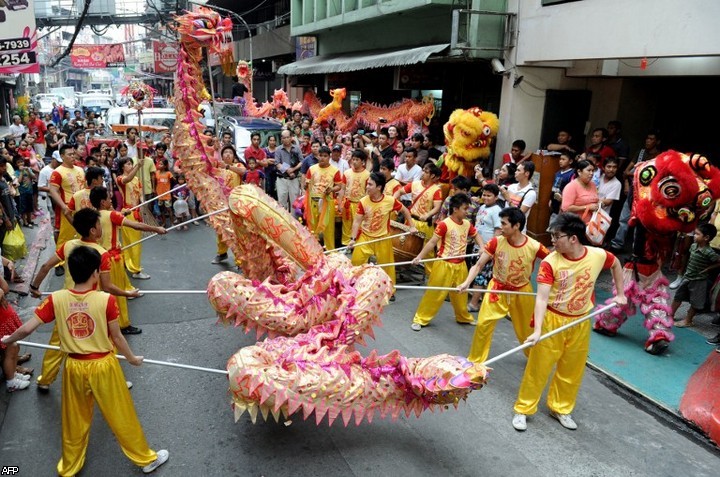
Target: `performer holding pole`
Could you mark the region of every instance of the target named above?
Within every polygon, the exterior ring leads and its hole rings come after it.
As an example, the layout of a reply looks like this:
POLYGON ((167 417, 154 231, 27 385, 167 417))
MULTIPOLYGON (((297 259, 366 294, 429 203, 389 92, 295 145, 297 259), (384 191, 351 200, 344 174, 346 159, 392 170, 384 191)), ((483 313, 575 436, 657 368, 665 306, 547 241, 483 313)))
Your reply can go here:
MULTIPOLYGON (((489 355, 493 334, 497 321, 509 315, 518 341, 522 344, 532 331, 530 324, 535 300, 533 296, 525 295, 499 295, 492 290, 532 293, 531 276, 536 258, 543 259, 550 253, 544 245, 522 233, 526 220, 525 215, 518 207, 507 207, 499 213, 501 224, 501 236, 494 237, 487 243, 479 261, 470 269, 467 279, 457 288, 462 292, 468 289, 477 275, 483 268, 487 262, 494 259, 492 275, 478 315, 478 322, 469 353, 468 360, 477 363, 483 363, 489 355)), ((529 356, 529 351, 525 349, 525 354, 529 356)))
POLYGON ((538 289, 534 313, 534 331, 525 341, 533 344, 514 407, 513 427, 519 431, 527 430, 526 417, 535 413, 544 388, 551 373, 555 369, 547 396, 547 403, 552 415, 567 429, 577 429, 577 425, 571 416, 584 373, 590 341, 591 323, 587 320, 576 326, 538 343, 540 337, 588 313, 594 306, 593 299, 596 280, 602 269, 611 269, 617 295, 614 300, 619 306, 628 303, 624 294, 622 266, 614 255, 602 249, 583 245, 586 225, 576 214, 562 213, 551 223, 551 236, 556 248, 541 263, 537 279, 538 289))
MULTIPOLYGON (((72 212, 68 206, 74 194, 85 187, 85 174, 82 168, 75 165, 76 152, 73 146, 67 144, 60 147, 59 151, 62 162, 51 174, 49 186, 49 194, 55 205, 55 239, 57 247, 74 238, 76 233, 72 225, 72 212)), ((60 276, 65 272, 61 264, 55 269, 55 275, 60 276)))
MULTIPOLYGON (((425 246, 430 241, 433 233, 432 222, 433 217, 440 211, 442 204, 442 191, 440 187, 437 183, 441 175, 440 169, 432 163, 427 163, 423 168, 423 172, 421 180, 415 181, 406 185, 395 192, 394 197, 398 200, 402 194, 412 193, 412 202, 410 208, 411 217, 404 217, 409 226, 411 222, 418 231, 425 235, 425 246)), ((425 263, 425 268, 426 274, 430 274, 432 270, 433 265, 425 263)), ((427 252, 428 257, 434 257, 434 252, 432 249, 427 252)))
MULTIPOLYGON (((449 258, 435 262, 428 280, 428 286, 437 287, 457 287, 466 280, 468 272, 464 258, 452 258, 463 253, 466 249, 468 238, 474 239, 478 246, 482 248, 482 239, 474 227, 466 218, 471 199, 465 194, 459 193, 452 196, 449 205, 449 216, 438 224, 432 237, 427 243, 420 253, 413 261, 415 265, 439 243, 438 258, 449 258)), ((411 327, 414 331, 419 331, 431 321, 441 306, 448 292, 442 291, 428 290, 424 295, 418 306, 411 327)), ((449 292, 450 300, 454 310, 456 322, 463 324, 474 324, 473 318, 467 310, 467 292, 449 292)))
POLYGON ((39 305, 33 317, 11 335, 2 337, 2 344, 10 344, 27 337, 41 325, 57 320, 55 328, 60 337, 60 348, 68 357, 63 373, 61 410, 62 422, 62 454, 57 466, 59 476, 73 476, 80 472, 85 460, 94 408, 96 402, 126 456, 145 473, 150 473, 168 460, 168 450, 153 451, 148 445, 128 390, 123 372, 113 352, 114 345, 135 367, 142 365, 143 357, 134 355, 122 334, 117 320, 119 313, 114 297, 104 292, 96 291, 100 278, 101 256, 98 251, 84 246, 78 246, 67 257, 69 272, 75 284, 72 290, 58 290, 39 305))
MULTIPOLYGON (((118 167, 122 171, 121 175, 117 177, 117 184, 123 198, 124 204, 124 208, 133 207, 141 202, 143 193, 142 186, 137 174, 143 162, 139 161, 133 165, 132 159, 126 158, 119 161, 118 167)), ((150 275, 143 273, 141 264, 142 252, 142 246, 136 246, 123 251, 124 258, 127 270, 131 273, 133 278, 138 279, 149 279, 150 275)), ((125 243, 133 243, 139 240, 142 235, 140 231, 130 227, 123 227, 122 232, 122 241, 125 243)), ((127 217, 129 221, 142 222, 141 214, 139 210, 135 210, 127 217)))
MULTIPOLYGON (((121 290, 135 290, 128 278, 120 243, 121 227, 130 227, 136 230, 163 234, 167 231, 162 227, 156 227, 140 222, 129 220, 122 214, 112 209, 112 202, 105 187, 99 186, 92 189, 89 196, 92 207, 99 212, 102 231, 100 245, 107 250, 110 256, 110 281, 121 290)), ((131 325, 127 304, 127 298, 123 296, 117 296, 116 300, 120 311, 118 323, 123 334, 140 334, 142 330, 131 325)))
POLYGON ((349 245, 351 238, 356 237, 352 232, 354 221, 359 205, 360 200, 367 194, 367 183, 371 173, 366 168, 366 163, 367 155, 364 150, 357 149, 352 152, 350 161, 352 169, 344 170, 345 191, 341 208, 342 212, 342 245, 349 245))
POLYGON ((335 246, 335 194, 341 192, 343 185, 343 179, 338 169, 330 163, 330 149, 326 146, 322 146, 318 153, 318 163, 310 167, 306 175, 306 201, 305 214, 308 228, 318 239, 322 233, 323 244, 327 250, 333 250, 335 246))
MULTIPOLYGON (((354 266, 365 264, 370 256, 375 256, 378 264, 392 263, 394 259, 392 241, 389 236, 389 224, 392 212, 399 212, 410 215, 408 209, 396 199, 383 193, 386 183, 385 176, 379 173, 371 173, 366 185, 367 195, 361 198, 357 206, 357 212, 353 221, 351 236, 348 246, 354 247, 351 261, 354 266), (388 237, 387 240, 371 242, 382 237, 388 237)), ((393 286, 396 282, 395 267, 389 266, 384 269, 391 279, 393 286)), ((395 301, 394 293, 389 301, 395 301)))

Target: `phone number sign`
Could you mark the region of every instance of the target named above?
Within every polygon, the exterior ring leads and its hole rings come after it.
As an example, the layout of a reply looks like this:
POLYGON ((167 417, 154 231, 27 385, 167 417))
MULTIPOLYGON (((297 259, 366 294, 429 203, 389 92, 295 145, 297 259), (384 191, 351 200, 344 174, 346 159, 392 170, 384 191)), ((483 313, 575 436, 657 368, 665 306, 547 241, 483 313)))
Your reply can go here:
POLYGON ((39 73, 40 69, 36 54, 37 42, 37 35, 34 12, 34 0, 0 0, 5 8, 0 8, 0 74, 33 73, 39 73))

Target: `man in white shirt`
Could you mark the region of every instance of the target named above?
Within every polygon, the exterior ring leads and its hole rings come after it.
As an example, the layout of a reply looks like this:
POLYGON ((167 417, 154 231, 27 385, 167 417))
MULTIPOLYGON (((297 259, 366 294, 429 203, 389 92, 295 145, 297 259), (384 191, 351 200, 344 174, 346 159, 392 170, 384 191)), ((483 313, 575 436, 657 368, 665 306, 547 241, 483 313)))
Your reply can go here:
POLYGON ((524 161, 517 166, 515 174, 517 182, 508 186, 503 186, 501 190, 507 206, 519 207, 526 217, 526 224, 522 231, 524 234, 527 229, 527 219, 531 209, 537 200, 537 194, 530 180, 535 172, 535 164, 530 161, 524 161))
POLYGON ((38 175, 38 182, 37 184, 40 203, 38 204, 41 211, 44 207, 48 212, 51 219, 54 219, 54 212, 52 202, 48 195, 49 189, 49 181, 53 171, 60 164, 60 158, 59 151, 55 151, 49 161, 40 171, 38 175))
MULTIPOLYGON (((400 183, 402 187, 417 180, 421 180, 423 171, 421 167, 417 165, 416 161, 417 159, 417 151, 413 148, 409 148, 404 151, 405 157, 405 162, 399 165, 395 174, 395 179, 400 183)), ((408 203, 412 201, 412 194, 405 194, 400 197, 401 202, 408 203)))
POLYGON ((9 127, 9 132, 10 136, 16 140, 17 143, 22 139, 22 135, 28 131, 26 127, 22 124, 21 119, 19 115, 13 115, 13 123, 9 127))
POLYGON ((615 200, 619 200, 621 193, 622 185, 619 180, 615 177, 618 169, 618 158, 610 157, 605 160, 604 173, 600 179, 600 183, 598 187, 598 196, 602 203, 602 208, 606 213, 610 214, 611 209, 615 200))
POLYGON ((335 144, 332 149, 331 153, 330 164, 338 169, 342 177, 345 171, 351 169, 350 165, 346 159, 341 157, 343 146, 340 144, 335 144))

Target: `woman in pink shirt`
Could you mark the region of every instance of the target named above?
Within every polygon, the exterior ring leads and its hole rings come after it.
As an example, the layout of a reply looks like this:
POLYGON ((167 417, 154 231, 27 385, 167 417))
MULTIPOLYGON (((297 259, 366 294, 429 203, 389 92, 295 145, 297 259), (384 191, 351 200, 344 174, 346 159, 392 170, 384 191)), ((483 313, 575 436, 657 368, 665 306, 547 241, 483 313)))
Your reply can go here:
POLYGON ((596 184, 592 181, 595 168, 593 164, 586 160, 582 160, 576 163, 576 178, 567 185, 563 190, 562 195, 561 212, 571 212, 580 216, 584 223, 588 223, 593 214, 599 207, 599 199, 596 184))

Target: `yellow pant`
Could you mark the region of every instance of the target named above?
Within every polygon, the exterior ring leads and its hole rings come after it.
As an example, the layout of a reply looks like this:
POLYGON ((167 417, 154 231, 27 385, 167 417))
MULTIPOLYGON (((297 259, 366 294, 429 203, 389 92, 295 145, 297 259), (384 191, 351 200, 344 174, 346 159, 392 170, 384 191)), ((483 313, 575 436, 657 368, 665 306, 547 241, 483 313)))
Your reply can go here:
MULTIPOLYGON (((511 317, 514 330, 519 343, 523 343, 533 330, 530 325, 534 308, 534 297, 525 295, 498 294, 498 300, 492 303, 490 293, 485 293, 478 316, 478 322, 469 353, 468 360, 477 363, 482 363, 487 360, 492 342, 492 337, 497 321, 508 315, 511 317)), ((523 292, 532 292, 532 285, 529 283, 519 290, 523 292)), ((486 289, 491 290, 495 283, 492 279, 486 289)), ((524 353, 529 357, 529 349, 525 348, 524 353)))
MULTIPOLYGON (((473 323, 473 318, 467 310, 467 292, 455 292, 428 290, 425 293, 419 305, 414 317, 413 322, 425 326, 432 320, 442 305, 446 297, 449 293, 451 303, 455 313, 455 318, 458 323, 473 323)), ((455 264, 442 260, 435 263, 432 274, 430 275, 427 286, 440 287, 456 287, 463 283, 467 277, 468 273, 467 266, 463 260, 461 263, 455 264)))
POLYGON ((351 238, 353 221, 357 213, 358 206, 359 202, 349 202, 349 206, 348 209, 343 211, 342 224, 342 238, 341 240, 343 245, 347 245, 351 238))
MULTIPOLYGON (((141 260, 142 254, 142 244, 140 244, 124 250, 122 252, 127 270, 131 273, 140 273, 142 270, 141 260)), ((129 245, 142 239, 142 232, 128 227, 122 227, 121 230, 122 242, 124 246, 129 245)), ((125 220, 132 221, 136 221, 132 214, 127 216, 125 220)))
MULTIPOLYGON (((560 414, 569 414, 573 411, 584 373, 589 349, 591 324, 589 319, 580 324, 536 344, 531 350, 514 408, 515 413, 530 415, 535 413, 544 388, 551 373, 556 365, 547 396, 547 405, 550 410, 560 414)), ((545 334, 578 318, 565 317, 548 310, 543 321, 542 334, 545 334)))
POLYGON ((220 235, 216 235, 217 255, 223 255, 228 253, 229 248, 227 244, 222 241, 220 235))
MULTIPOLYGON (((335 206, 332 198, 322 198, 322 204, 326 209, 324 220, 323 240, 323 244, 327 250, 331 250, 335 249, 335 206)), ((320 209, 319 207, 320 201, 312 199, 309 200, 311 224, 309 226, 310 231, 317 236, 319 236, 319 225, 320 209)))
MULTIPOLYGON (((37 384, 44 385, 49 385, 53 383, 57 377, 61 366, 67 354, 61 351, 48 349, 45 352, 42 364, 41 374, 38 377, 37 384)), ((48 344, 52 346, 60 346, 60 341, 57 329, 57 322, 53 325, 53 330, 48 344)))
POLYGON ((57 467, 59 476, 73 476, 79 472, 84 465, 95 401, 120 445, 124 454, 137 466, 146 466, 157 459, 157 453, 149 448, 144 433, 137 416, 132 399, 126 385, 125 377, 117 359, 112 353, 104 357, 93 360, 80 360, 68 358, 63 374, 62 393, 62 455, 57 467))
POLYGON ((62 244, 68 241, 73 239, 77 236, 77 232, 71 223, 69 222, 64 214, 60 213, 60 225, 59 232, 56 245, 58 249, 62 244))
MULTIPOLYGON (((418 231, 424 234, 425 238, 424 237, 423 247, 429 242, 433 235, 434 231, 434 227, 424 222, 412 219, 415 227, 418 231)), ((438 262, 425 262, 424 264, 426 276, 431 274, 433 265, 438 262)), ((427 259, 435 257, 435 250, 432 250, 423 258, 427 259)))
MULTIPOLYGON (((394 263, 394 253, 392 245, 392 239, 382 241, 366 245, 359 245, 354 247, 351 260, 352 264, 356 266, 366 264, 369 257, 373 255, 377 258, 377 264, 394 263)), ((395 266, 381 268, 387 273, 391 280, 393 287, 396 283, 395 266)), ((359 243, 374 240, 374 239, 362 233, 357 241, 359 243)))
MULTIPOLYGON (((110 274, 111 282, 122 290, 132 290, 134 289, 129 280, 125 266, 124 260, 122 254, 112 255, 110 274)), ((116 301, 120 312, 118 323, 121 329, 130 326, 131 322, 130 322, 127 302, 127 298, 123 296, 115 296, 116 301)))

